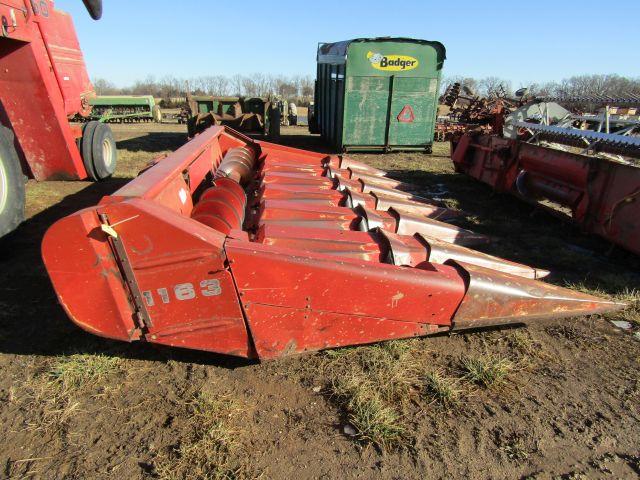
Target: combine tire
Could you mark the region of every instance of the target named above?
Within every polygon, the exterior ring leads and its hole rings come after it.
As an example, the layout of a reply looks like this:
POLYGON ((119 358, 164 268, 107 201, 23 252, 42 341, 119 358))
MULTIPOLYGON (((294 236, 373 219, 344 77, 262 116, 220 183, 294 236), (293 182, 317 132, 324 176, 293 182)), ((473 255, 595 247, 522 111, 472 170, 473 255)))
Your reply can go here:
POLYGON ((81 150, 84 164, 88 175, 92 180, 97 181, 105 179, 111 176, 115 171, 117 160, 117 153, 115 141, 113 135, 109 126, 103 123, 94 121, 87 123, 83 131, 81 150))
POLYGON ((13 145, 13 132, 6 127, 0 126, 0 237, 14 230, 24 219, 25 193, 25 181, 17 154, 13 145))

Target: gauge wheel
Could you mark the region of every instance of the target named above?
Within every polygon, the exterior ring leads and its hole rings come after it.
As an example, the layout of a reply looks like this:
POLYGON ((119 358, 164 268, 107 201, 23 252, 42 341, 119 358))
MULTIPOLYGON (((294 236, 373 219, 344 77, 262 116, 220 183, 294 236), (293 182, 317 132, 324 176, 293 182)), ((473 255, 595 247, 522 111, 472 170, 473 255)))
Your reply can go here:
POLYGON ((103 123, 95 121, 92 121, 87 123, 83 131, 82 143, 81 147, 83 160, 88 175, 92 180, 97 181, 103 180, 110 177, 115 171, 117 160, 117 150, 113 134, 109 126, 103 123))

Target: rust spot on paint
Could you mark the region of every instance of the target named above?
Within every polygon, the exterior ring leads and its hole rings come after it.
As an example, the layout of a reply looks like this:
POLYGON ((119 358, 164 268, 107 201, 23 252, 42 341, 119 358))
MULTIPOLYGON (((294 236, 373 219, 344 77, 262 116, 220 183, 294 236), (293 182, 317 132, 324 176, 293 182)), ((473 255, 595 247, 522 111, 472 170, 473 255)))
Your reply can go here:
POLYGON ((400 300, 404 298, 404 294, 402 292, 398 292, 390 299, 392 300, 391 304, 392 308, 393 308, 397 307, 400 300))

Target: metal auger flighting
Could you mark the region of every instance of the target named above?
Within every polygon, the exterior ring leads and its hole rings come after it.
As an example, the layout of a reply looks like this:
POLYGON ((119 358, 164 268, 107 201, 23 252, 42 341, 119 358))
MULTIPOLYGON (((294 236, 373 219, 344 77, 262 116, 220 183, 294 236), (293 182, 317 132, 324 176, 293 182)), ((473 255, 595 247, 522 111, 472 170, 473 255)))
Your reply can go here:
POLYGON ((583 104, 600 105, 623 106, 638 106, 640 103, 640 95, 629 93, 625 95, 609 95, 603 94, 581 95, 553 96, 536 96, 534 101, 543 102, 554 102, 562 104, 583 104))
POLYGON ((540 138, 582 148, 593 148, 594 150, 640 158, 640 137, 572 128, 550 125, 543 125, 527 122, 514 122, 513 125, 518 128, 528 130, 536 135, 540 138))

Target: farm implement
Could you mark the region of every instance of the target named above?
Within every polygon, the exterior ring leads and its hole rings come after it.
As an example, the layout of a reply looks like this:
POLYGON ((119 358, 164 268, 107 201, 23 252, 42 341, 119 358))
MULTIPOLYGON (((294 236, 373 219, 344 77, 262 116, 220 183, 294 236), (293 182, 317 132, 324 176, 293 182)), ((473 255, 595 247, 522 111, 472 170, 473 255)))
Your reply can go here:
POLYGON ((275 138, 279 136, 281 119, 286 117, 286 102, 269 98, 251 97, 253 98, 191 95, 187 96, 189 113, 187 120, 188 136, 192 137, 212 126, 226 126, 241 132, 262 135, 266 137, 275 138))
POLYGON ((493 239, 447 223, 462 213, 417 196, 414 186, 390 178, 386 173, 345 157, 324 155, 253 140, 225 127, 211 127, 173 153, 150 166, 135 179, 97 204, 57 221, 46 233, 42 247, 43 259, 63 308, 76 324, 93 334, 124 341, 142 341, 264 360, 316 350, 495 325, 526 322, 605 312, 621 308, 619 304, 539 281, 548 272, 489 255, 470 248, 493 239))
POLYGON ((623 97, 586 96, 563 98, 558 97, 537 99, 532 103, 526 104, 505 116, 504 111, 496 116, 494 133, 469 132, 452 140, 452 160, 458 172, 465 173, 493 187, 497 192, 508 193, 573 222, 586 232, 595 234, 636 254, 640 254, 640 121, 637 109, 626 106, 640 104, 639 97, 623 97), (575 114, 555 102, 584 105, 606 104, 598 114, 575 114))
MULTIPOLYGON (((96 94, 90 81, 71 17, 67 14, 55 9, 52 0, 7 0, 0 3, 0 12, 2 35, 0 39, 0 154, 0 237, 14 230, 24 220, 25 196, 25 176, 39 181, 88 179, 98 181, 108 178, 115 171, 117 160, 116 144, 109 126, 96 121, 88 121, 91 117, 90 99, 96 94), (69 121, 72 119, 88 120, 84 124, 69 121)), ((101 0, 84 0, 92 18, 98 19, 102 12, 101 0)))
POLYGON ((92 107, 90 116, 89 118, 103 122, 123 123, 140 122, 153 122, 162 123, 162 115, 160 107, 155 102, 153 95, 128 95, 110 96, 96 96, 89 99, 89 103, 92 107))

